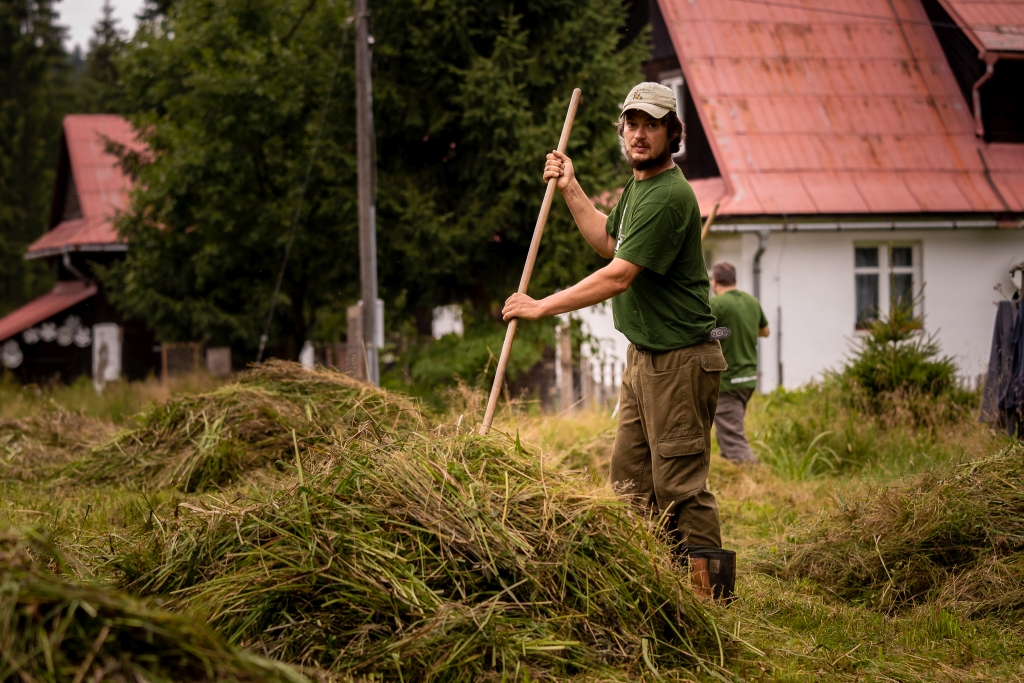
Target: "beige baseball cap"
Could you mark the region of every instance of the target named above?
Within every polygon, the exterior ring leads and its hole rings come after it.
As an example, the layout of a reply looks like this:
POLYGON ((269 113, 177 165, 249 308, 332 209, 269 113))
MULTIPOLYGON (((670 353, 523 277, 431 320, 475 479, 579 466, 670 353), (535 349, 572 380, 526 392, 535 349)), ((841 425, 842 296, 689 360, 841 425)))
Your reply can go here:
POLYGON ((643 82, 632 88, 622 106, 622 113, 632 109, 637 109, 643 111, 656 118, 660 119, 670 112, 675 112, 677 107, 674 93, 672 89, 659 83, 649 82, 643 82))

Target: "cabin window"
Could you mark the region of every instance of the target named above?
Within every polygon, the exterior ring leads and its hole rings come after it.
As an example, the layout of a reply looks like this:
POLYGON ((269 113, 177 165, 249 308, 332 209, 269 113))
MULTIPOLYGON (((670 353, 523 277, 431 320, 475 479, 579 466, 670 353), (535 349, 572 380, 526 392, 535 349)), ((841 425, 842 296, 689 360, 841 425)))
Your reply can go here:
POLYGON ((901 305, 914 305, 916 316, 921 314, 921 299, 915 300, 915 295, 920 286, 920 244, 891 244, 854 245, 855 312, 855 329, 865 329, 882 315, 886 315, 895 307, 901 305))
MULTIPOLYGON (((676 101, 676 112, 678 117, 683 124, 685 132, 686 123, 685 112, 685 95, 686 91, 684 78, 680 69, 672 72, 661 74, 661 83, 672 90, 676 101)), ((680 144, 680 150, 672 157, 677 163, 686 159, 686 141, 685 136, 680 144)))

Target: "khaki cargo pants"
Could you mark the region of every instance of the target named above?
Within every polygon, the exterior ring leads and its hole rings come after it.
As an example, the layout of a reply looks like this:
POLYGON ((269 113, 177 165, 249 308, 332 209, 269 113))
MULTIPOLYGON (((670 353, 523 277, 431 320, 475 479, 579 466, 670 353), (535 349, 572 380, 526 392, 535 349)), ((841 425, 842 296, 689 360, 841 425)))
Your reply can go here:
POLYGON ((630 344, 620 392, 619 420, 611 461, 611 482, 617 493, 634 496, 634 502, 656 516, 666 515, 669 533, 685 546, 705 546, 722 547, 717 504, 714 495, 706 487, 711 448, 710 433, 718 402, 720 378, 727 366, 719 341, 705 341, 692 346, 665 352, 644 351, 630 344))

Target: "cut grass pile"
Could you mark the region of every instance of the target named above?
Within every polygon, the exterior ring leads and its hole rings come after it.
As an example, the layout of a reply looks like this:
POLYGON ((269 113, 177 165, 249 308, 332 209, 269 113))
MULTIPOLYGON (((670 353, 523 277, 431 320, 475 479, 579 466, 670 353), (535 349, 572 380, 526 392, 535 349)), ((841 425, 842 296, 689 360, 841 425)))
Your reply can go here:
POLYGON ((173 488, 183 491, 202 491, 235 481, 242 473, 290 458, 294 433, 301 447, 311 447, 365 436, 377 441, 389 436, 424 427, 426 423, 416 404, 403 397, 383 392, 327 368, 308 371, 295 363, 273 360, 241 374, 236 382, 207 393, 179 396, 140 414, 134 428, 123 431, 94 450, 91 456, 74 465, 74 474, 92 483, 109 482, 129 483, 144 488, 173 488))
POLYGON ((168 606, 209 624, 232 641, 275 658, 350 676, 377 675, 392 680, 548 679, 601 670, 614 677, 668 667, 694 668, 720 658, 721 637, 652 525, 584 476, 548 469, 516 442, 496 436, 432 435, 375 447, 358 442, 296 462, 296 486, 241 503, 184 504, 140 530, 137 542, 112 561, 124 573, 126 590, 163 598, 168 606))
POLYGON ((105 422, 74 412, 70 412, 51 402, 43 405, 41 410, 29 416, 18 418, 0 418, 0 477, 13 480, 32 481, 46 476, 72 459, 87 453, 91 445, 108 437, 113 427, 105 422))
POLYGON ((779 550, 785 559, 775 570, 786 578, 808 577, 845 599, 864 602, 875 609, 892 612, 909 605, 925 602, 973 616, 1012 612, 1024 607, 1024 448, 1016 445, 997 454, 954 467, 942 474, 928 472, 876 491, 872 496, 839 502, 836 507, 826 512, 808 529, 795 533, 779 550))
POLYGON ((0 531, 0 681, 54 683, 61 681, 178 683, 182 681, 238 683, 300 683, 304 678, 286 666, 241 651, 224 643, 223 639, 193 620, 145 605, 139 601, 101 587, 67 581, 40 564, 60 565, 62 561, 56 550, 41 534, 0 531))

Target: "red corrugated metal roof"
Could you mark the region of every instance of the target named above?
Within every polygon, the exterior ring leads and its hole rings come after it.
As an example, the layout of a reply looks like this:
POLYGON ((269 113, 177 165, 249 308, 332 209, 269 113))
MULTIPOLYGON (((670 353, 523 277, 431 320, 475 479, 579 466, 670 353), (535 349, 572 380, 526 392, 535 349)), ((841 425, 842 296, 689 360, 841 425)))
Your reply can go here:
POLYGON ((0 342, 5 340, 96 294, 98 287, 94 284, 76 280, 58 282, 54 289, 0 319, 0 342))
POLYGON ((95 245, 118 244, 119 238, 112 221, 116 212, 126 208, 131 181, 117 165, 119 159, 106 152, 107 139, 136 151, 144 149, 131 126, 124 118, 114 115, 70 115, 65 117, 63 126, 72 175, 81 208, 82 218, 61 222, 28 247, 29 254, 95 245))
POLYGON ((902 213, 1024 211, 1024 145, 987 145, 975 139, 973 118, 919 0, 658 0, 662 13, 728 189, 721 215, 902 213), (983 150, 992 181, 987 178, 978 150, 983 150), (991 185, 999 187, 1005 206, 991 185))
POLYGON ((1006 51, 1024 51, 1024 2, 1018 0, 939 0, 951 16, 979 48, 989 51, 1001 52, 1006 51))

